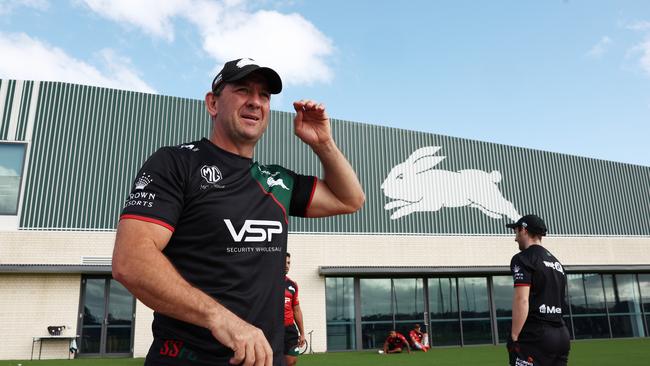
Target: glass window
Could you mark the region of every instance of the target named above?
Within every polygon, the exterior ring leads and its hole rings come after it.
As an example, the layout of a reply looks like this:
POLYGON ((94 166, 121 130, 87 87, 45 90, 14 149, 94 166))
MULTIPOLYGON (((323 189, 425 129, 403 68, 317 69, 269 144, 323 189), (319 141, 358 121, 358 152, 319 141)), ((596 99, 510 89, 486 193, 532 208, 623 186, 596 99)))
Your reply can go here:
POLYGON ((391 279, 360 279, 361 312, 362 326, 362 348, 366 349, 371 348, 378 348, 382 346, 388 332, 393 329, 393 312, 391 279))
POLYGON ((602 316, 584 315, 574 315, 573 318, 574 333, 575 339, 610 338, 609 327, 606 314, 602 316))
POLYGON ((393 279, 395 306, 395 316, 396 320, 409 321, 408 330, 410 331, 413 322, 422 322, 424 318, 424 304, 423 279, 393 279))
POLYGON ((514 291, 513 286, 513 281, 511 276, 493 276, 493 295, 497 317, 512 317, 512 300, 514 291))
POLYGON ((641 293, 642 301, 642 305, 645 313, 648 315, 650 314, 650 274, 639 274, 638 276, 641 293))
POLYGON ((0 143, 0 215, 16 215, 18 210, 18 202, 25 154, 26 144, 20 143, 0 143))
POLYGON ((572 314, 597 314, 606 315, 605 303, 605 299, 603 291, 603 286, 600 274, 569 274, 567 277, 572 314))
POLYGON ((638 277, 640 288, 641 293, 642 303, 643 312, 645 313, 646 335, 650 335, 650 274, 639 274, 638 277))
POLYGON ((110 280, 109 298, 108 302, 106 332, 106 353, 126 353, 130 352, 131 344, 132 322, 133 316, 133 304, 134 298, 123 285, 115 280, 110 280))
POLYGON ((479 344, 492 343, 492 332, 490 322, 490 305, 488 297, 487 282, 487 278, 459 278, 458 282, 463 338, 463 343, 467 345, 470 344, 479 344))
POLYGON ((474 318, 490 318, 487 286, 487 278, 458 278, 460 305, 463 320, 474 318))
POLYGON ((493 276, 493 296, 497 318, 497 323, 499 342, 503 343, 507 342, 511 329, 512 305, 512 299, 514 291, 512 276, 493 276))
POLYGON ((80 353, 101 356, 109 354, 128 354, 131 350, 134 313, 134 297, 118 282, 112 278, 92 276, 82 279, 82 297, 83 311, 80 315, 82 320, 81 329, 80 345, 79 349, 80 353))
POLYGON ((605 299, 603 291, 603 286, 600 274, 586 273, 588 274, 571 274, 567 275, 568 290, 573 318, 573 334, 576 339, 609 338, 609 325, 605 305, 605 299))
POLYGON ((619 274, 613 275, 609 274, 604 276, 604 281, 607 301, 607 305, 611 314, 622 313, 640 313, 640 297, 634 274, 619 274))
POLYGON ((328 350, 350 350, 356 348, 355 317, 354 310, 354 282, 353 278, 326 278, 326 307, 327 329, 327 344, 328 350))
POLYGON ((635 274, 609 274, 603 276, 605 287, 605 293, 610 316, 610 320, 613 337, 641 337, 645 335, 644 331, 643 320, 641 313, 641 298, 639 293, 635 274))
POLYGON ((458 319, 458 310, 456 284, 456 278, 432 278, 428 280, 429 288, 429 307, 431 319, 458 319))
POLYGON ((587 312, 588 306, 586 294, 584 286, 583 278, 582 274, 567 274, 567 279, 568 291, 571 305, 571 309, 573 314, 581 314, 587 312))
POLYGON ((328 277, 326 280, 326 316, 328 322, 339 321, 354 321, 354 289, 353 278, 336 278, 328 277))
POLYGON ((391 279, 361 279, 360 282, 361 304, 361 315, 362 321, 390 321, 392 324, 391 293, 391 279))
POLYGON ((440 346, 461 345, 460 324, 457 297, 457 283, 456 278, 428 278, 429 298, 429 306, 431 323, 429 331, 432 341, 432 346, 440 346))

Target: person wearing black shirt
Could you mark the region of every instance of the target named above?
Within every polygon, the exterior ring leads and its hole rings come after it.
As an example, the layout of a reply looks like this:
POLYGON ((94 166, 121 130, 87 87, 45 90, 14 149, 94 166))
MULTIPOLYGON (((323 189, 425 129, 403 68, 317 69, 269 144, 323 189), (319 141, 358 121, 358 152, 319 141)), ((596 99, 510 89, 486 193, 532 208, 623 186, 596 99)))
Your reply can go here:
POLYGON ((252 160, 255 145, 267 128, 270 111, 270 97, 283 89, 281 79, 275 71, 250 59, 228 61, 213 81, 211 91, 206 94, 205 105, 212 122, 211 138, 158 149, 142 166, 135 179, 118 224, 112 264, 113 276, 143 303, 154 310, 153 341, 144 365, 223 365, 236 364, 266 366, 283 365, 283 317, 284 269, 289 216, 318 217, 356 212, 362 206, 365 196, 354 171, 333 140, 325 107, 308 99, 295 102, 294 133, 318 155, 323 168, 324 179, 297 174, 280 166, 261 164, 252 160))
POLYGON ((511 366, 567 365, 570 347, 569 332, 562 318, 565 309, 566 277, 562 263, 540 244, 547 231, 546 223, 538 216, 531 214, 521 217, 517 222, 505 225, 515 231, 515 239, 521 252, 513 256, 510 266, 514 282, 514 290, 511 333, 507 345, 511 366))

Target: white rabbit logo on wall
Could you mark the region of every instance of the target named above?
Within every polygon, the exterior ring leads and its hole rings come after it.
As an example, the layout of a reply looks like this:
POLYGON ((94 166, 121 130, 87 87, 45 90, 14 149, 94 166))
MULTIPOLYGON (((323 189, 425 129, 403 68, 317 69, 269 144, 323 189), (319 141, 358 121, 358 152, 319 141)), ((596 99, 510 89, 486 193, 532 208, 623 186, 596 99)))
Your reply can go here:
POLYGON ((456 172, 432 169, 439 163, 447 157, 434 155, 442 148, 438 146, 429 146, 418 149, 411 154, 406 161, 393 167, 381 186, 386 196, 393 200, 385 205, 384 210, 390 210, 397 209, 391 214, 391 219, 397 219, 415 212, 432 212, 437 211, 444 207, 461 207, 468 206, 478 209, 484 214, 495 219, 501 219, 504 215, 514 221, 518 220, 521 216, 517 211, 512 203, 504 198, 496 184, 501 181, 501 173, 495 170, 490 173, 479 170, 461 170, 456 172))

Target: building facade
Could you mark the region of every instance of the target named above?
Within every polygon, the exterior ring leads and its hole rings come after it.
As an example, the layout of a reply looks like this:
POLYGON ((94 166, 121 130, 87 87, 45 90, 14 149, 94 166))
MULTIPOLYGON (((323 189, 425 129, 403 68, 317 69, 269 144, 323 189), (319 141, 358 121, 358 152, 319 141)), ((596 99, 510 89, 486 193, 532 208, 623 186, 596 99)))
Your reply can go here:
MULTIPOLYGON (((508 264, 518 248, 505 224, 534 211, 545 219, 551 231, 543 243, 563 262, 568 278, 569 307, 564 314, 574 339, 649 336, 650 314, 650 167, 633 165, 333 119, 333 133, 338 144, 358 174, 367 196, 365 207, 355 214, 321 219, 291 218, 288 248, 294 260, 290 276, 298 282, 308 338, 314 352, 379 348, 390 328, 405 332, 415 323, 426 325, 433 346, 503 343, 509 329, 512 287, 508 264)), ((65 358, 71 345, 78 348, 77 356, 144 356, 150 347, 152 311, 136 300, 109 275, 117 219, 141 163, 159 147, 193 141, 209 134, 210 122, 202 101, 54 82, 0 80, 0 323, 6 331, 0 334, 0 359, 23 359, 41 354, 41 358, 65 358), (48 326, 64 326, 63 338, 45 339, 48 326)), ((292 113, 273 111, 268 131, 257 146, 254 159, 264 163, 276 163, 304 174, 322 175, 320 164, 310 149, 293 136, 292 113)))

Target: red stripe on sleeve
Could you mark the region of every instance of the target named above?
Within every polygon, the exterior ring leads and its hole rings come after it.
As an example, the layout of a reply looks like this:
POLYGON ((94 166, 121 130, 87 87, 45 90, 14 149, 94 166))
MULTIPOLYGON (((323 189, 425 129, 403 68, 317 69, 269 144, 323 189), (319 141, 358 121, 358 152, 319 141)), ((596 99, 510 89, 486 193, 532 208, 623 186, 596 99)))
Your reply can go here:
POLYGON ((309 207, 310 207, 314 196, 318 181, 318 177, 314 177, 314 181, 310 195, 309 199, 306 206, 305 211, 306 212, 309 207))
POLYGON ((148 217, 144 216, 129 214, 125 214, 120 217, 120 220, 125 219, 132 219, 153 223, 164 227, 171 231, 173 233, 175 229, 174 227, 163 221, 148 217))
POLYGON ((514 285, 515 287, 520 286, 525 286, 529 287, 532 285, 528 283, 515 283, 514 285))

